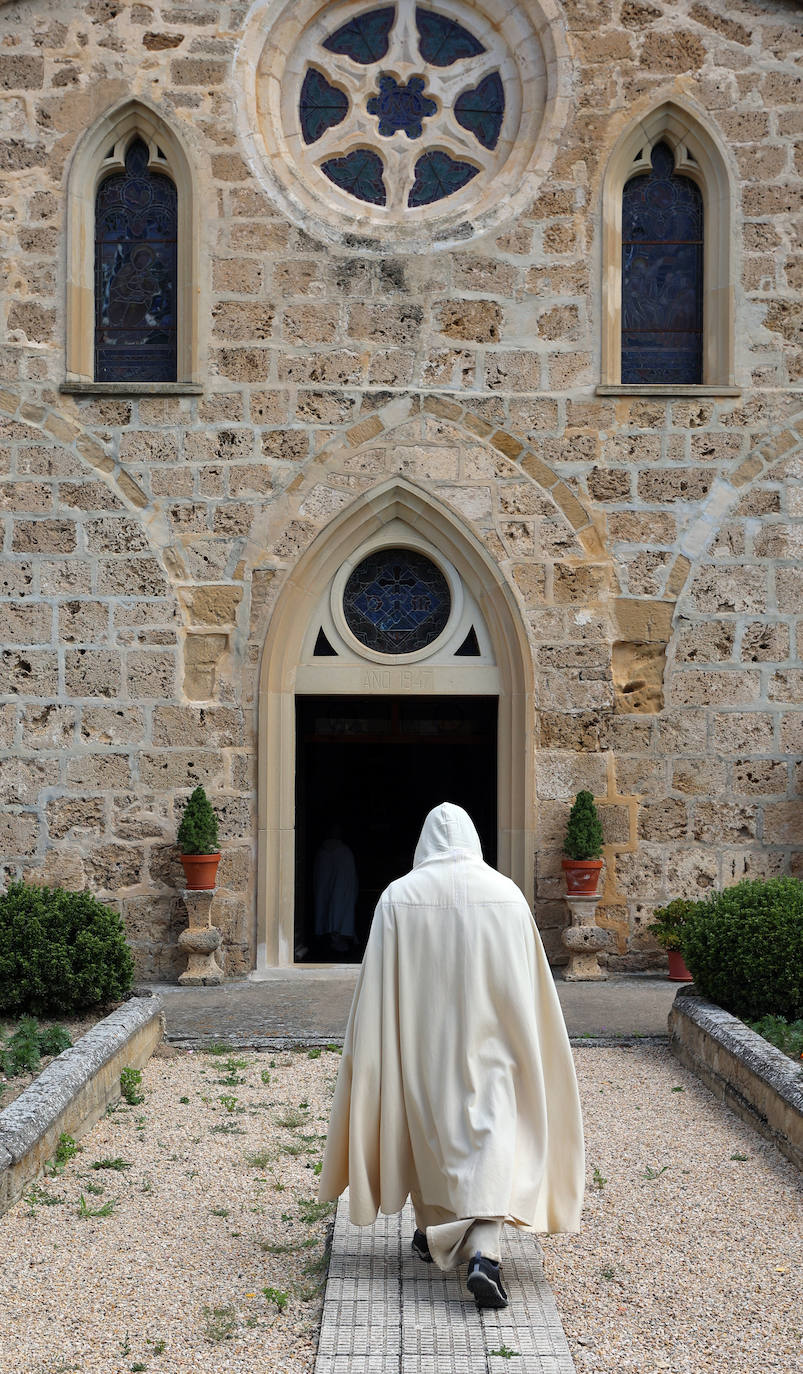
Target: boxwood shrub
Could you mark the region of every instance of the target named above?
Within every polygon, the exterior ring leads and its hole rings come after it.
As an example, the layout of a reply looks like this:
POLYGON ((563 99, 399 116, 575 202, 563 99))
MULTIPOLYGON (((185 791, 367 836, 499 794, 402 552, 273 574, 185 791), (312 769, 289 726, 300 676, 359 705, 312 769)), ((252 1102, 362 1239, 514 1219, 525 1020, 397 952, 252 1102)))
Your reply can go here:
POLYGON ((133 961, 120 916, 87 892, 75 892, 14 882, 0 897, 0 1013, 14 1016, 25 1013, 36 1015, 75 1013, 125 997, 133 982, 133 961))
POLYGON ((683 956, 700 992, 742 1020, 757 1019, 767 1015, 782 1016, 791 1022, 803 1016, 803 883, 795 878, 783 877, 766 880, 745 880, 698 903, 686 921, 681 938, 683 956))

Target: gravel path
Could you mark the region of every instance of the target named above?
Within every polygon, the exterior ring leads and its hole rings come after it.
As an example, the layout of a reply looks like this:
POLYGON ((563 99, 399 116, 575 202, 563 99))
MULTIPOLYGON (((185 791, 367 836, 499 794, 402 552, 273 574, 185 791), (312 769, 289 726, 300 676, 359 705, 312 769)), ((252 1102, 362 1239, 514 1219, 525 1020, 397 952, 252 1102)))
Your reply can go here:
POLYGON ((307 1374, 314 1364, 331 1208, 313 1202, 339 1055, 325 1051, 227 1056, 167 1050, 151 1060, 143 1074, 141 1105, 121 1105, 95 1126, 60 1174, 42 1181, 0 1221, 0 1374, 123 1374, 128 1371, 219 1374, 307 1374), (114 1199, 110 1216, 80 1216, 82 1195, 87 1209, 95 1212, 114 1199), (91 1168, 101 1159, 126 1161, 130 1168, 91 1168))
POLYGON ((656 1373, 764 1374, 772 1369, 788 1374, 803 1367, 803 1311, 800 1298, 800 1262, 803 1251, 803 1214, 800 1173, 762 1138, 727 1109, 664 1048, 580 1049, 574 1052, 582 1094, 587 1149, 587 1193, 581 1234, 543 1238, 544 1264, 578 1369, 591 1374, 656 1373))
MULTIPOLYGON (((338 1055, 325 1051, 224 1056, 168 1050, 143 1072, 143 1104, 120 1107, 98 1124, 59 1175, 43 1180, 0 1223, 0 1374, 119 1374, 146 1369, 152 1374, 312 1374, 330 1217, 312 1204, 338 1055), (89 1211, 116 1200, 111 1216, 79 1216, 82 1195, 89 1211), (124 1159, 131 1168, 92 1170, 103 1159, 124 1159)), ((661 1047, 576 1049, 587 1136, 588 1187, 583 1229, 579 1235, 544 1238, 545 1267, 578 1369, 584 1373, 762 1374, 799 1368, 803 1322, 798 1294, 802 1232, 800 1178, 795 1169, 726 1109, 661 1047)))

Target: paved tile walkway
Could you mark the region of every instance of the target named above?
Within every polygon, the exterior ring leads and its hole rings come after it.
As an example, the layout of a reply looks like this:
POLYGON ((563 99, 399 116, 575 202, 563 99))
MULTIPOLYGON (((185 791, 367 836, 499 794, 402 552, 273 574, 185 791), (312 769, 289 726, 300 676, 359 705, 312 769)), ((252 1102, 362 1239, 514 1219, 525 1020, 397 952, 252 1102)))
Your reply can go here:
POLYGON ((380 1218, 374 1227, 356 1228, 349 1223, 347 1198, 338 1204, 315 1374, 488 1374, 515 1367, 516 1374, 574 1374, 575 1368, 550 1288, 544 1279, 537 1237, 504 1227, 502 1256, 503 1276, 511 1299, 506 1310, 479 1312, 464 1285, 465 1267, 447 1274, 414 1258, 410 1246, 415 1222, 409 1202, 400 1215, 380 1218))

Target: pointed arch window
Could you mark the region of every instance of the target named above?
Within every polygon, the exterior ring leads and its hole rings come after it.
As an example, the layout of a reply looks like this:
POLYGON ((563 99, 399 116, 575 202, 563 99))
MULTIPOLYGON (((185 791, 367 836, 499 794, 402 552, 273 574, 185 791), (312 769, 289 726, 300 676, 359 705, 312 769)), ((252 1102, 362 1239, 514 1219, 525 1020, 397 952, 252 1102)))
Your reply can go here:
POLYGON ((652 150, 650 171, 633 176, 624 186, 622 210, 622 336, 621 383, 698 384, 702 382, 703 301, 703 203, 701 190, 687 177, 675 173, 673 153, 666 143, 660 141, 652 150))
POLYGON ((96 197, 95 224, 95 380, 99 381, 149 381, 174 382, 177 378, 177 242, 178 200, 175 184, 164 172, 151 169, 148 145, 137 137, 127 149, 124 172, 114 172, 101 181, 96 197))
POLYGON ((78 144, 70 167, 67 198, 66 377, 61 389, 68 392, 109 391, 132 394, 165 391, 199 393, 199 293, 203 288, 200 255, 201 236, 195 179, 182 142, 157 112, 138 100, 131 100, 102 116, 78 144))
POLYGON ((600 394, 667 394, 691 391, 704 394, 739 395, 734 379, 734 290, 731 222, 735 195, 725 156, 715 135, 688 109, 669 100, 633 122, 614 146, 605 174, 602 217, 603 295, 600 394))

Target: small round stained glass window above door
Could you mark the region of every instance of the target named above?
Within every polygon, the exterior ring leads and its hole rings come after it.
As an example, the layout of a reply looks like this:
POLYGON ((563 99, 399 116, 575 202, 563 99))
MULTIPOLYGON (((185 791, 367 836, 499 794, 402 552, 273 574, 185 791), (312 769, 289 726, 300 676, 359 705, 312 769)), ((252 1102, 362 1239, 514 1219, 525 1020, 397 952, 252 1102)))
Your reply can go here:
POLYGON ((446 628, 451 610, 451 595, 446 577, 432 560, 416 550, 401 548, 387 548, 373 551, 355 567, 347 579, 343 593, 343 613, 348 628, 360 644, 374 652, 396 655, 416 652, 433 644, 446 628))

